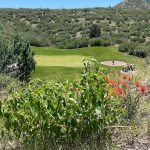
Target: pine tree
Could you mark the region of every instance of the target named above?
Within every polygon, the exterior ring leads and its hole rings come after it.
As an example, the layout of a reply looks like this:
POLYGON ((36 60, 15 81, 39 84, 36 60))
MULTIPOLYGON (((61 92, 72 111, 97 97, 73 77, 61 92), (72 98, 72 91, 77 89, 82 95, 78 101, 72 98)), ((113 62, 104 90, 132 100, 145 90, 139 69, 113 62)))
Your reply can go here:
POLYGON ((25 82, 23 83, 27 83, 29 80, 31 76, 32 71, 35 70, 35 63, 36 65, 34 58, 34 52, 31 52, 30 48, 30 44, 27 42, 23 42, 22 44, 20 57, 19 57, 17 65, 18 67, 17 78, 18 76, 19 80, 25 82))

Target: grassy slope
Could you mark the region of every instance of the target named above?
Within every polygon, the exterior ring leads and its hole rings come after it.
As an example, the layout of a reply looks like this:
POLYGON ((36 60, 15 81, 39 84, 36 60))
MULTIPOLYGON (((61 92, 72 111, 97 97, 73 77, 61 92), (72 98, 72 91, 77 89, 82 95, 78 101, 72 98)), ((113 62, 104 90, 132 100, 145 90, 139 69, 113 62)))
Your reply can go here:
POLYGON ((138 63, 140 59, 136 58, 137 57, 130 56, 126 54, 118 52, 117 49, 110 47, 92 47, 76 49, 60 49, 45 47, 40 48, 36 47, 32 47, 32 51, 33 49, 35 52, 35 57, 37 60, 37 66, 35 74, 33 74, 33 78, 39 78, 43 79, 47 78, 51 79, 52 78, 56 78, 63 77, 64 79, 73 78, 75 74, 77 74, 81 72, 82 68, 82 59, 84 59, 86 57, 93 57, 100 61, 113 60, 117 60, 124 61, 129 63, 136 64, 138 63))

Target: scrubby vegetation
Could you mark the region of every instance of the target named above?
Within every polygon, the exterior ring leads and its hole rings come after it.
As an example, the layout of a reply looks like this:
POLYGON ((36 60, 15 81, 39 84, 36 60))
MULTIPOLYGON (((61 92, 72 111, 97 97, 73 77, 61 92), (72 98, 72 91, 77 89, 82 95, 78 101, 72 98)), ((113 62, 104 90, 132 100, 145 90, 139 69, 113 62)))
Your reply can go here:
POLYGON ((1 120, 3 121, 2 136, 4 138, 15 141, 15 146, 17 146, 21 149, 35 149, 33 150, 57 149, 61 148, 66 149, 81 149, 85 147, 88 149, 102 149, 111 148, 112 144, 111 138, 113 134, 113 129, 132 125, 138 111, 140 99, 146 95, 149 91, 148 86, 141 83, 142 82, 137 81, 131 76, 124 74, 116 79, 108 74, 109 70, 100 68, 98 61, 92 59, 83 65, 85 66, 80 78, 74 81, 69 82, 67 81, 59 81, 53 80, 46 82, 39 80, 33 81, 24 87, 14 91, 12 95, 5 101, 0 102, 0 110, 1 120), (91 67, 91 60, 95 65, 91 67))
MULTIPOLYGON (((73 149, 80 148, 86 144, 86 146, 90 147, 91 141, 100 148, 104 147, 104 149, 110 145, 111 133, 109 129, 114 126, 121 125, 127 125, 134 116, 137 109, 138 103, 137 99, 130 99, 128 94, 132 91, 133 93, 131 84, 135 84, 133 78, 123 74, 121 81, 117 82, 107 77, 105 72, 100 69, 98 64, 91 68, 90 64, 87 63, 80 79, 73 82, 68 82, 54 81, 44 82, 40 80, 33 81, 26 87, 16 92, 6 101, 0 103, 1 109, 0 113, 4 120, 5 127, 3 130, 3 136, 7 136, 21 142, 21 145, 27 149, 51 149, 49 148, 58 149, 61 147, 67 149, 73 149)), ((146 86, 144 86, 139 83, 137 86, 143 95, 147 92, 146 86)))
POLYGON ((6 34, 8 36, 17 32, 26 39, 29 40, 32 46, 52 46, 64 48, 72 48, 87 47, 88 45, 99 46, 103 45, 107 46, 119 44, 119 45, 125 41, 129 41, 134 42, 138 44, 145 44, 150 41, 149 37, 150 33, 149 22, 150 18, 149 14, 149 10, 141 10, 137 11, 135 10, 129 11, 131 10, 125 10, 110 8, 95 8, 91 9, 73 9, 69 10, 65 9, 60 10, 38 9, 0 9, 0 19, 1 25, 0 30, 2 34, 6 34), (91 28, 93 24, 99 26, 101 33, 100 39, 94 39, 89 38, 91 28))
POLYGON ((122 42, 124 43, 120 44, 119 49, 120 52, 124 52, 130 54, 128 55, 132 55, 143 58, 148 57, 150 50, 150 45, 149 44, 143 45, 145 44, 140 44, 140 45, 133 42, 122 42))
POLYGON ((149 136, 149 120, 147 116, 149 111, 150 85, 149 81, 150 47, 150 28, 149 24, 150 20, 150 10, 123 10, 115 8, 94 8, 90 9, 60 9, 56 10, 44 9, 0 9, 0 134, 0 149, 16 148, 20 150, 52 150, 63 149, 67 150, 84 149, 110 149, 125 148, 119 142, 124 139, 123 133, 124 129, 128 137, 131 133, 130 139, 123 141, 123 144, 126 143, 128 148, 134 145, 134 139, 140 136, 149 136), (113 68, 102 65, 101 61, 110 61, 112 64, 115 60, 122 61, 128 65, 123 68, 113 66, 113 68), (144 128, 144 135, 138 130, 144 128), (127 73, 122 72, 128 69, 127 73))

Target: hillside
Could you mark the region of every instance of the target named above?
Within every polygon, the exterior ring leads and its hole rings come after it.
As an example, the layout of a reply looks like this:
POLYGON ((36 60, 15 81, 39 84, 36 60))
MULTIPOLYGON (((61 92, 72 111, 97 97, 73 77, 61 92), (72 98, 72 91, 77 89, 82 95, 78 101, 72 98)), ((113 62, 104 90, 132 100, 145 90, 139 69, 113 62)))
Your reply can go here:
POLYGON ((123 10, 112 8, 95 8, 91 9, 61 9, 57 10, 45 9, 0 9, 0 36, 4 35, 8 36, 16 34, 20 34, 22 36, 26 39, 29 40, 32 46, 49 46, 54 47, 67 48, 72 47, 73 44, 78 45, 77 48, 83 45, 88 45, 89 35, 90 27, 94 24, 99 24, 101 31, 101 36, 102 46, 106 46, 119 44, 126 40, 128 40, 139 43, 146 43, 150 41, 150 25, 149 27, 150 19, 150 11, 148 10, 130 11, 132 10, 123 10))
POLYGON ((117 7, 122 8, 137 9, 150 9, 150 0, 125 0, 118 5, 117 6, 117 7))

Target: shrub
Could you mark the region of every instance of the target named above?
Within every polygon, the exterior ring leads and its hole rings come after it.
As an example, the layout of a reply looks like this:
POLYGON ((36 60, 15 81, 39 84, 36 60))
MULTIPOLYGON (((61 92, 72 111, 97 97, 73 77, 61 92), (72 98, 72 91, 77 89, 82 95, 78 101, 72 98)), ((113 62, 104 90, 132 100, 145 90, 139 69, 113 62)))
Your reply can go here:
POLYGON ((1 100, 6 97, 12 92, 16 90, 15 89, 19 87, 19 81, 18 81, 15 79, 9 76, 4 74, 0 74, 0 98, 1 100))
POLYGON ((106 80, 108 83, 109 84, 113 86, 110 89, 110 93, 113 93, 120 96, 122 100, 122 104, 126 109, 126 120, 128 124, 128 121, 132 121, 136 115, 137 111, 139 107, 139 101, 141 98, 143 96, 147 94, 150 92, 147 85, 140 83, 142 82, 136 81, 131 75, 130 77, 127 73, 123 74, 115 80, 112 79, 107 76, 106 80))
POLYGON ((58 47, 62 48, 74 49, 77 48, 88 47, 89 43, 88 39, 86 38, 80 38, 72 40, 67 40, 64 45, 64 43, 63 43, 58 47))
POLYGON ((130 51, 133 51, 135 49, 136 45, 136 44, 132 42, 127 42, 127 41, 123 43, 119 46, 119 51, 121 52, 125 52, 126 53, 130 51))
POLYGON ((1 110, 1 114, 3 115, 6 129, 11 134, 13 133, 17 139, 22 139, 25 144, 29 143, 28 148, 31 149, 45 149, 52 145, 62 145, 62 148, 65 144, 69 143, 74 145, 77 142, 83 143, 87 141, 87 139, 91 139, 96 137, 97 143, 101 148, 103 142, 110 138, 108 130, 109 127, 123 121, 124 112, 124 107, 122 107, 120 99, 115 95, 109 93, 109 87, 101 71, 97 66, 92 69, 88 63, 87 63, 84 70, 80 81, 68 82, 52 81, 46 82, 38 80, 32 82, 24 89, 18 92, 14 93, 10 100, 6 101, 2 104, 0 102, 1 110))
POLYGON ((90 41, 90 45, 93 46, 101 46, 102 44, 100 39, 91 39, 90 41))
POLYGON ((106 47, 111 46, 111 42, 109 40, 101 39, 101 46, 105 46, 106 47))
POLYGON ((130 50, 129 53, 131 55, 133 55, 141 58, 145 58, 147 55, 148 54, 147 49, 145 46, 140 46, 136 47, 134 50, 130 50))

